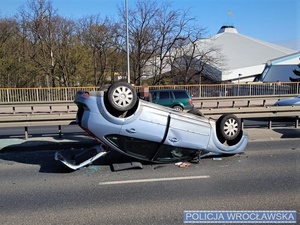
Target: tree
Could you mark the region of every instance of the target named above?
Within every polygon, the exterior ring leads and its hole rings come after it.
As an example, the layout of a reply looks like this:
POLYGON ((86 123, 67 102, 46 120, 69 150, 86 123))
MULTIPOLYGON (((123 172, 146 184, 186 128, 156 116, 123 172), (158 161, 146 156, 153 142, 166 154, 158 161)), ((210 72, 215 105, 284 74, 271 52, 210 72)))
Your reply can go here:
POLYGON ((55 78, 56 56, 56 52, 58 48, 57 44, 60 40, 59 41, 57 34, 59 33, 57 25, 55 26, 59 18, 56 12, 53 8, 51 1, 47 0, 40 0, 38 1, 32 0, 28 2, 28 8, 29 9, 25 8, 19 12, 23 21, 21 21, 23 32, 28 40, 31 44, 31 48, 30 55, 32 61, 34 62, 37 69, 42 72, 41 76, 41 82, 45 84, 48 87, 55 86, 55 78))
MULTIPOLYGON (((132 80, 135 84, 140 85, 142 80, 150 78, 153 85, 175 81, 174 74, 180 71, 181 78, 177 75, 176 81, 182 83, 188 83, 193 81, 195 76, 199 75, 199 71, 191 71, 196 69, 195 63, 200 61, 195 58, 209 59, 207 54, 195 49, 200 47, 194 44, 201 39, 205 29, 195 25, 195 18, 189 16, 189 11, 181 10, 172 10, 171 5, 168 3, 153 1, 146 1, 138 0, 136 4, 135 10, 129 10, 129 16, 130 57, 131 67, 133 74, 132 80), (177 58, 178 52, 186 52, 177 58), (185 68, 178 66, 182 66, 185 59, 185 68), (171 68, 174 69, 172 73, 171 68)), ((125 12, 121 10, 121 14, 124 18, 125 12)))
MULTIPOLYGON (((157 42, 156 54, 155 67, 156 67, 155 72, 153 79, 153 84, 159 84, 168 78, 164 72, 169 70, 173 66, 172 61, 173 63, 172 57, 173 53, 177 51, 179 46, 180 47, 184 46, 184 44, 188 44, 187 40, 192 39, 191 34, 191 23, 195 19, 188 16, 188 11, 177 11, 171 10, 169 4, 164 4, 160 11, 156 20, 156 26, 158 31, 157 42)), ((199 30, 198 34, 200 34, 202 30, 201 28, 197 27, 199 30)))
MULTIPOLYGON (((149 1, 137 0, 135 9, 129 9, 129 16, 128 21, 129 27, 130 57, 131 69, 133 73, 131 80, 134 83, 140 85, 143 74, 143 69, 146 63, 153 56, 156 47, 155 42, 156 38, 155 19, 159 10, 159 6, 158 2, 154 1, 149 1)), ((126 27, 124 21, 126 21, 126 15, 125 8, 120 8, 120 12, 121 18, 119 29, 119 45, 122 50, 126 53, 125 45, 126 35, 126 27)))
POLYGON ((104 83, 107 78, 108 74, 106 73, 109 68, 108 63, 110 58, 114 57, 114 53, 117 49, 115 44, 116 40, 115 26, 112 21, 107 18, 101 20, 100 16, 91 16, 91 17, 80 20, 81 26, 81 34, 84 45, 91 53, 91 68, 93 68, 93 84, 98 86, 104 83))
POLYGON ((9 87, 11 86, 18 87, 19 81, 15 75, 19 73, 20 68, 18 64, 18 60, 19 56, 18 53, 18 49, 16 45, 14 40, 18 40, 18 29, 17 22, 12 19, 1 19, 0 22, 0 80, 2 87, 9 87))
POLYGON ((170 61, 171 67, 170 72, 173 83, 180 84, 199 84, 207 82, 218 82, 221 80, 215 75, 217 72, 215 66, 220 68, 223 64, 223 58, 220 54, 220 48, 212 44, 208 44, 206 40, 201 40, 201 30, 190 32, 188 39, 177 42, 176 48, 170 55, 170 61))
MULTIPOLYGON (((126 54, 125 7, 120 8, 120 21, 116 22, 107 18, 103 18, 98 15, 75 20, 60 16, 53 7, 51 0, 29 0, 13 18, 0 18, 0 84, 5 87, 46 87, 84 85, 93 85, 100 86, 105 83, 121 78, 125 78, 127 74, 126 54)), ((205 29, 195 26, 195 19, 190 17, 188 11, 180 10, 172 10, 171 4, 159 1, 150 1, 136 0, 134 8, 129 10, 130 61, 131 71, 131 82, 140 86, 144 82, 151 84, 161 84, 171 82, 180 84, 195 83, 208 72, 207 68, 220 59, 212 56, 217 50, 212 48, 204 50, 199 42, 205 29)))
POLYGON ((61 40, 57 43, 57 49, 55 58, 56 60, 55 80, 58 82, 59 86, 73 86, 78 84, 79 80, 77 74, 79 67, 84 55, 84 49, 82 48, 76 35, 75 36, 76 30, 76 26, 74 21, 59 17, 57 17, 56 25, 60 31, 56 34, 58 39, 61 40))

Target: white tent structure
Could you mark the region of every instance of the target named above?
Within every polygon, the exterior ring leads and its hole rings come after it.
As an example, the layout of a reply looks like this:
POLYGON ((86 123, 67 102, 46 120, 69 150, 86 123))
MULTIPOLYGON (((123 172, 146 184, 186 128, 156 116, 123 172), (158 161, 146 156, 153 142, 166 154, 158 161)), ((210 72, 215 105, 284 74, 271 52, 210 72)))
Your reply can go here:
POLYGON ((266 42, 243 35, 238 33, 237 29, 232 26, 222 26, 218 33, 210 38, 201 40, 197 44, 202 46, 202 47, 208 44, 216 46, 220 48, 221 55, 223 55, 224 59, 225 67, 218 69, 217 67, 218 74, 221 81, 230 81, 234 82, 241 81, 253 81, 259 76, 263 73, 268 62, 273 59, 284 57, 288 55, 297 53, 297 51, 284 47, 266 42))

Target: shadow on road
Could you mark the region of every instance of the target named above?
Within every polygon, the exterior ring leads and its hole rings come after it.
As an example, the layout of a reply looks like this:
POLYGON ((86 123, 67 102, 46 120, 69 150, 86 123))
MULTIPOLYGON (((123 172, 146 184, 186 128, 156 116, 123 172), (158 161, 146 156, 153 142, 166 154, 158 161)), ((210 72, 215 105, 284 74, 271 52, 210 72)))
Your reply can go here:
POLYGON ((295 129, 281 128, 274 128, 276 129, 271 129, 275 132, 282 135, 279 137, 282 139, 299 138, 300 138, 300 129, 296 129, 295 127, 295 129))
MULTIPOLYGON (((46 141, 27 141, 22 143, 8 146, 3 148, 0 152, 0 160, 17 162, 20 163, 35 165, 40 165, 40 169, 39 172, 44 173, 69 173, 73 171, 65 166, 59 161, 55 161, 54 155, 57 150, 63 151, 68 154, 73 155, 81 152, 94 146, 99 143, 90 141, 86 142, 74 143, 75 142, 60 144, 56 142, 46 141)), ((95 161, 92 165, 111 165, 115 163, 137 162, 138 160, 129 157, 120 153, 114 151, 110 151, 106 155, 95 161)))

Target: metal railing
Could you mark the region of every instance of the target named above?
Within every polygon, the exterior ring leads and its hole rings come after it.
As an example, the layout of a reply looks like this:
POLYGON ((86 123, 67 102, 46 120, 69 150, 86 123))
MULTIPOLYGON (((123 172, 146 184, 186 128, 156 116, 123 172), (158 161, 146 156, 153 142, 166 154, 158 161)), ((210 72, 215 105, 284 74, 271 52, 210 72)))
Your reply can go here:
MULTIPOLYGON (((264 83, 252 82, 250 83, 242 83, 238 84, 234 83, 224 84, 180 85, 172 85, 148 86, 149 90, 156 89, 186 89, 191 93, 194 98, 234 96, 246 96, 269 95, 299 95, 299 82, 288 82, 284 83, 282 82, 264 83)), ((73 101, 76 92, 80 90, 93 91, 97 90, 100 87, 58 87, 54 88, 0 88, 0 102, 4 103, 9 102, 41 102, 73 101)), ((143 86, 135 86, 135 87, 139 92, 143 86)))

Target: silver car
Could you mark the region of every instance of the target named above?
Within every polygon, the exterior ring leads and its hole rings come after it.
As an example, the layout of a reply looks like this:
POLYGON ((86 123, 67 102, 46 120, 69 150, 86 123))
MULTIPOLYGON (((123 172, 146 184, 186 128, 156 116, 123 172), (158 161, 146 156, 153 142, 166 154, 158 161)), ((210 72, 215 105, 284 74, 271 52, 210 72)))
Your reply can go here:
POLYGON ((101 142, 93 156, 83 162, 77 163, 67 159, 62 153, 57 152, 55 157, 69 167, 73 169, 77 169, 88 164, 104 155, 110 151, 117 151, 139 160, 160 163, 167 163, 190 160, 200 153, 204 155, 235 154, 243 152, 248 142, 248 135, 241 128, 241 122, 235 115, 229 114, 222 115, 218 120, 204 117, 198 110, 194 109, 188 112, 182 112, 143 100, 138 98, 135 90, 129 83, 123 82, 117 82, 110 86, 98 91, 78 91, 75 97, 75 102, 78 107, 77 117, 76 119, 79 126, 89 134, 101 142))
POLYGON ((299 106, 300 104, 300 96, 295 96, 297 97, 288 98, 279 100, 274 103, 275 106, 299 106))

